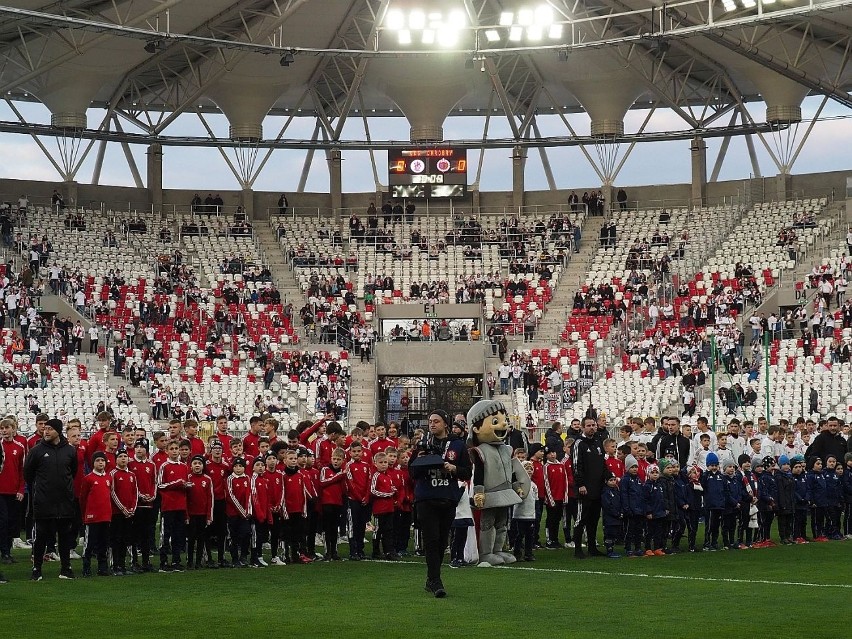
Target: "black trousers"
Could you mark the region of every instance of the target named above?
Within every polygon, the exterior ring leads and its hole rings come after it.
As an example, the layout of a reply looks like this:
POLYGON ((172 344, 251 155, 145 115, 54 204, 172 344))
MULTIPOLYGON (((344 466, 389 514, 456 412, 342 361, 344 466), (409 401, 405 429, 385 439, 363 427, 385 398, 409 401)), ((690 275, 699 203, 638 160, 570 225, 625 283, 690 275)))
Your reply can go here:
POLYGON ((522 552, 525 559, 533 557, 534 520, 530 519, 513 519, 512 523, 516 530, 513 547, 513 551, 516 556, 520 557, 522 552))
POLYGON ((276 557, 279 553, 281 543, 283 536, 283 521, 280 513, 273 513, 273 521, 269 528, 269 534, 272 558, 276 557))
POLYGON ((364 538, 366 530, 366 525, 370 515, 370 509, 368 505, 364 505, 354 500, 349 500, 349 533, 350 555, 364 555, 364 538))
POLYGON ((600 499, 591 499, 587 497, 578 497, 578 515, 574 533, 575 551, 581 551, 581 544, 584 531, 586 534, 589 552, 593 554, 597 552, 596 542, 598 525, 601 513, 601 503, 600 499))
POLYGON ((252 561, 255 561, 263 556, 263 545, 268 539, 270 525, 266 522, 261 522, 254 519, 253 523, 254 543, 253 543, 250 556, 252 561))
POLYGON ((559 531, 564 509, 562 501, 556 501, 553 506, 545 504, 547 514, 546 523, 547 542, 551 544, 555 544, 559 543, 559 531))
POLYGON ((160 551, 160 561, 162 565, 168 563, 168 557, 170 553, 172 557, 172 563, 180 563, 183 550, 186 539, 186 512, 182 510, 164 511, 161 514, 162 529, 160 551))
POLYGON ((333 558, 338 556, 337 548, 339 521, 340 515, 343 507, 339 505, 323 505, 322 519, 325 541, 325 547, 326 555, 333 558))
POLYGON ((233 564, 244 560, 248 557, 251 535, 251 520, 238 516, 232 516, 228 518, 228 529, 230 537, 230 551, 233 564))
POLYGON ((395 511, 394 516, 394 551, 399 554, 407 551, 409 543, 412 520, 412 511, 395 511))
POLYGON ((141 565, 146 566, 150 564, 151 551, 152 551, 151 539, 153 538, 156 525, 156 511, 150 507, 138 507, 132 521, 132 533, 134 541, 133 553, 134 551, 133 564, 140 564, 138 553, 141 554, 141 565))
POLYGON ((213 561, 213 554, 214 544, 217 551, 218 562, 225 561, 225 549, 226 545, 228 520, 225 509, 225 500, 214 500, 213 517, 212 523, 207 527, 206 532, 205 544, 207 549, 208 560, 213 561))
POLYGON ((124 514, 119 513, 113 515, 110 530, 110 543, 112 551, 113 568, 124 570, 126 566, 127 547, 131 544, 133 527, 133 517, 128 518, 124 514))
POLYGON ((304 543, 305 517, 300 513, 290 514, 288 518, 283 521, 283 529, 285 545, 285 555, 289 560, 294 562, 299 559, 299 553, 304 543))
POLYGON ((793 529, 793 536, 795 540, 800 538, 805 539, 807 538, 806 532, 807 526, 807 509, 797 509, 794 514, 793 529))
POLYGON ((450 528, 455 517, 456 504, 449 500, 428 500, 418 502, 416 512, 418 525, 422 539, 427 568, 427 582, 439 580, 441 576, 441 564, 448 545, 450 528))
POLYGON ((107 574, 108 568, 108 553, 110 541, 110 522, 87 524, 86 541, 83 558, 83 567, 84 573, 90 572, 91 568, 91 560, 93 556, 97 559, 97 573, 102 575, 107 574))
POLYGON ((373 536, 372 555, 375 558, 385 555, 391 554, 395 551, 392 544, 393 538, 393 530, 394 512, 374 515, 378 524, 373 536))
POLYGON ((14 494, 5 494, 0 496, 0 556, 6 557, 10 555, 14 535, 14 531, 19 530, 18 520, 21 502, 18 502, 14 494))
POLYGON ((33 560, 33 568, 41 572, 46 547, 56 542, 58 537, 58 551, 60 558, 62 570, 71 569, 70 558, 70 553, 75 544, 74 531, 74 518, 59 518, 57 519, 36 519, 34 527, 33 560))
POLYGON ((782 541, 792 540, 793 524, 793 513, 778 513, 778 521, 779 535, 782 541))
POLYGON ((317 533, 321 530, 320 514, 316 510, 316 505, 315 500, 310 500, 308 504, 308 512, 306 518, 306 522, 305 541, 303 549, 309 557, 313 557, 316 553, 316 544, 315 542, 317 533))
POLYGON ((191 564, 194 560, 196 567, 202 563, 204 551, 204 544, 206 537, 207 520, 205 515, 191 515, 187 527, 187 562, 191 564))
POLYGON ((713 509, 706 511, 709 513, 706 522, 706 531, 705 538, 708 545, 716 546, 718 542, 719 531, 722 517, 722 511, 720 510, 713 509))
POLYGON ((645 518, 640 515, 631 515, 626 518, 625 543, 625 551, 630 552, 641 551, 643 533, 645 525, 645 518))

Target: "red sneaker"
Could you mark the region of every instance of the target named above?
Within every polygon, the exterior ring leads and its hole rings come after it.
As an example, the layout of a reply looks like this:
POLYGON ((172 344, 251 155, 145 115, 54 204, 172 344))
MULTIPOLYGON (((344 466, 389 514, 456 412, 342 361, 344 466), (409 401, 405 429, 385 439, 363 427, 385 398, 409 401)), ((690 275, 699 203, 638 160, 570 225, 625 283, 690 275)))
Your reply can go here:
POLYGON ((813 541, 818 542, 827 542, 830 540, 826 537, 824 536, 818 536, 820 537, 816 537, 813 541))
POLYGON ((809 543, 808 541, 801 537, 799 537, 794 540, 796 544, 805 544, 809 543))
POLYGON ((303 564, 307 564, 312 563, 312 559, 303 554, 299 554, 299 563, 303 564))

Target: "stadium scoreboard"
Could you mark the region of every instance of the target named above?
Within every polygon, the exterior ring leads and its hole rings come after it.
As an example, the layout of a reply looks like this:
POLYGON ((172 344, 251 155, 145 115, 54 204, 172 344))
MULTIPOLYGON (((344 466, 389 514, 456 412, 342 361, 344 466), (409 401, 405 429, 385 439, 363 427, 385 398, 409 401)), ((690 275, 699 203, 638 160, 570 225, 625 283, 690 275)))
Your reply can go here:
POLYGON ((392 197, 399 198, 458 198, 466 195, 467 179, 467 160, 466 149, 454 147, 432 147, 415 149, 392 149, 388 151, 388 182, 392 197))

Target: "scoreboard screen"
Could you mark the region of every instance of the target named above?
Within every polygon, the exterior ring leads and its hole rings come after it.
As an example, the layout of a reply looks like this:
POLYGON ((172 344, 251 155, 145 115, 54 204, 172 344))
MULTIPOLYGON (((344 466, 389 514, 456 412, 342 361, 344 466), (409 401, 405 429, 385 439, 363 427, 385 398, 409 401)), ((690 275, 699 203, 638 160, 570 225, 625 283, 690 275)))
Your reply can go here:
POLYGON ((449 198, 462 197, 466 194, 467 178, 467 162, 466 149, 451 147, 433 147, 417 149, 392 149, 388 151, 388 181, 392 196, 397 197, 424 198, 449 198))

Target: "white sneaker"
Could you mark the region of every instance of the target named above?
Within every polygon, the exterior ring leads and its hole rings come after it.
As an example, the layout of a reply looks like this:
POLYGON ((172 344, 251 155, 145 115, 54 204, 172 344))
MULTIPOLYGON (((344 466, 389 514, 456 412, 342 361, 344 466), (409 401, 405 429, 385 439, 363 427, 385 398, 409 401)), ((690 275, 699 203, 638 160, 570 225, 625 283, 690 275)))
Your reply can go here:
POLYGON ((70 559, 74 560, 78 560, 82 558, 76 551, 77 550, 71 550, 70 555, 70 559))
POLYGON ((271 544, 267 542, 263 544, 263 549, 266 550, 271 550, 271 544))
POLYGON ((16 537, 13 541, 13 547, 16 549, 30 549, 33 547, 28 543, 21 539, 16 537))
POLYGON ((286 565, 284 561, 282 560, 277 556, 276 556, 271 559, 271 565, 276 566, 282 566, 286 565))
POLYGON ((45 555, 45 560, 50 561, 59 561, 60 559, 58 553, 54 552, 45 555))
POLYGON ((575 546, 574 542, 567 542, 564 544, 565 548, 574 548, 575 546))
POLYGON ((262 557, 259 557, 257 561, 261 566, 266 567, 269 565, 262 557))

